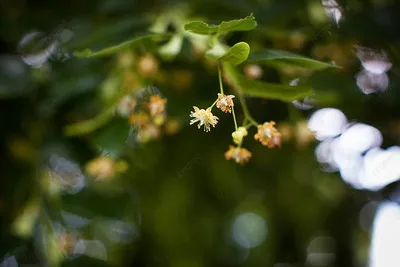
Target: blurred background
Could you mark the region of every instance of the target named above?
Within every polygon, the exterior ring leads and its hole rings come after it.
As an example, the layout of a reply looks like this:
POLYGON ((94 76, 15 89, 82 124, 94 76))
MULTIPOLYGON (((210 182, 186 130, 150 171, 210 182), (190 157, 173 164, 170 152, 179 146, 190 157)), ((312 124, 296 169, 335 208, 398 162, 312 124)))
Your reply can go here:
MULTIPOLYGON (((400 2, 393 0, 323 0, 236 0, 148 1, 120 0, 52 1, 1 0, 0 5, 0 116, 1 175, 0 198, 0 266, 154 266, 199 267, 205 266, 340 267, 361 266, 388 267, 400 265, 400 256, 396 251, 400 238, 400 192, 398 187, 400 155, 397 145, 400 140, 399 102, 400 18, 400 2), (208 133, 189 125, 189 115, 193 105, 205 107, 213 103, 219 90, 216 64, 204 58, 204 39, 179 35, 185 22, 197 19, 217 24, 221 21, 246 17, 253 13, 259 26, 253 31, 228 34, 226 41, 231 45, 240 41, 249 42, 252 51, 280 49, 340 66, 316 71, 297 67, 288 60, 277 66, 245 62, 238 67, 248 78, 291 85, 301 84, 313 87, 313 95, 293 102, 247 98, 249 109, 258 122, 274 120, 282 136, 282 148, 270 149, 262 146, 252 138, 256 130, 250 130, 244 146, 254 155, 244 167, 225 160, 224 154, 232 142, 231 134, 234 129, 230 116, 221 117, 217 127, 208 133), (101 58, 77 58, 73 52, 88 49, 95 51, 123 42, 149 32, 169 32, 175 37, 174 41, 144 42, 101 58), (143 113, 127 117, 133 104, 138 110, 155 94, 167 100, 164 116, 156 128, 143 127, 143 113)), ((243 111, 237 108, 238 121, 243 121, 243 111)))

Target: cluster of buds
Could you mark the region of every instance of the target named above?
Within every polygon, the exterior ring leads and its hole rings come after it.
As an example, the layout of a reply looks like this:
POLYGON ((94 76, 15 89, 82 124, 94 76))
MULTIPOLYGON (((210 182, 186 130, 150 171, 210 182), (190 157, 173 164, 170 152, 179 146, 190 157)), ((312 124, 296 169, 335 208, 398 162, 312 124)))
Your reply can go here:
MULTIPOLYGON (((252 153, 246 149, 241 147, 243 142, 243 138, 249 134, 245 126, 241 126, 243 127, 238 127, 236 131, 232 133, 233 142, 238 146, 230 146, 228 151, 225 154, 225 160, 234 160, 237 164, 243 165, 249 161, 252 155, 252 153)), ((254 139, 261 142, 261 144, 270 148, 280 147, 281 143, 281 135, 279 131, 274 127, 275 122, 271 121, 272 122, 267 122, 262 125, 257 126, 258 130, 254 137, 254 139)))
POLYGON ((237 164, 243 165, 249 161, 253 154, 245 148, 242 148, 243 139, 248 135, 247 127, 256 126, 258 130, 254 137, 255 140, 261 142, 261 144, 270 148, 280 147, 281 143, 281 133, 274 127, 275 121, 267 122, 261 125, 254 123, 250 125, 237 127, 236 122, 236 118, 234 112, 234 104, 233 100, 236 96, 232 95, 226 95, 222 93, 219 93, 217 98, 213 105, 205 109, 201 109, 195 106, 193 107, 194 111, 191 112, 190 116, 191 118, 190 125, 197 123, 199 129, 204 125, 204 131, 208 133, 211 129, 211 126, 215 127, 218 122, 219 118, 212 113, 212 109, 214 105, 224 113, 232 113, 235 124, 235 130, 232 134, 233 142, 237 145, 235 146, 231 145, 225 155, 225 160, 234 160, 237 164))
POLYGON ((161 127, 165 126, 167 115, 165 107, 168 99, 163 98, 158 94, 152 95, 142 103, 142 108, 138 109, 138 111, 134 110, 131 113, 129 117, 129 123, 134 126, 138 130, 137 135, 137 140, 141 143, 145 143, 152 140, 157 139, 161 134, 161 127))

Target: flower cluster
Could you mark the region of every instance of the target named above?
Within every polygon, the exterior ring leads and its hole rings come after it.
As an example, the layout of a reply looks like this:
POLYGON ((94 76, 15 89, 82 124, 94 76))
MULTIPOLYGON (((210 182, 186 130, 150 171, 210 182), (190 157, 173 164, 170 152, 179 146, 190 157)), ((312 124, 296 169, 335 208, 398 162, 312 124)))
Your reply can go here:
POLYGON ((118 106, 117 109, 118 114, 123 117, 127 117, 129 122, 135 129, 135 138, 138 142, 143 143, 156 139, 161 136, 162 128, 164 125, 168 133, 173 133, 178 130, 179 126, 177 121, 167 121, 167 117, 166 106, 167 100, 157 93, 144 95, 142 91, 142 94, 133 95, 129 94, 122 97, 118 106))
POLYGON ((191 111, 190 116, 192 118, 190 121, 190 125, 197 123, 199 129, 204 126, 204 132, 209 132, 212 126, 214 128, 218 122, 219 118, 212 113, 212 109, 215 105, 220 110, 225 113, 231 113, 233 116, 235 127, 235 131, 231 134, 233 141, 237 146, 229 146, 229 150, 225 154, 225 160, 233 160, 238 164, 243 165, 249 161, 252 156, 251 152, 245 148, 242 148, 243 139, 248 135, 247 129, 252 126, 256 126, 258 130, 254 137, 257 141, 261 142, 261 144, 270 148, 280 147, 281 143, 281 133, 274 127, 275 123, 274 121, 269 122, 259 125, 251 118, 249 114, 245 114, 246 116, 242 126, 237 127, 236 116, 234 112, 234 104, 233 100, 236 96, 232 95, 225 95, 223 92, 222 87, 221 76, 220 79, 221 93, 218 93, 218 96, 213 105, 205 109, 201 109, 196 106, 193 106, 194 111, 191 111), (248 125, 244 125, 248 121, 252 122, 248 125))

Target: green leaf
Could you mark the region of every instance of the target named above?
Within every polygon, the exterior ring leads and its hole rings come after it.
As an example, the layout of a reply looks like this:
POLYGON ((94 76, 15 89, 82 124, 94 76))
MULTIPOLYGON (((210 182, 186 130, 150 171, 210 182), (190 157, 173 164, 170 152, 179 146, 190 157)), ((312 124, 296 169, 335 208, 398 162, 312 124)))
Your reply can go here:
POLYGON ((74 56, 80 58, 97 57, 101 57, 111 55, 121 51, 141 44, 145 44, 151 42, 156 42, 161 41, 166 39, 171 35, 169 34, 147 34, 149 35, 144 35, 124 42, 120 44, 114 46, 108 47, 96 52, 91 51, 90 49, 86 49, 80 52, 74 52, 74 56))
POLYGON ((234 65, 238 65, 246 60, 250 52, 250 48, 248 44, 244 42, 240 42, 231 47, 232 48, 227 49, 227 46, 222 45, 221 43, 217 42, 212 49, 207 51, 206 53, 206 57, 210 59, 219 60, 224 62, 228 62, 234 65))
POLYGON ((248 57, 250 52, 250 48, 248 44, 244 42, 239 42, 229 49, 223 56, 219 58, 219 60, 228 62, 234 65, 237 65, 245 61, 248 57))
POLYGON ((112 157, 117 158, 121 153, 126 146, 126 141, 128 137, 130 126, 126 119, 118 119, 114 120, 106 126, 92 135, 90 140, 93 145, 101 150, 104 150, 112 156, 112 157))
POLYGON ((310 87, 302 86, 293 86, 271 83, 248 79, 248 78, 241 74, 229 63, 223 64, 225 74, 229 81, 243 93, 251 97, 257 97, 262 98, 275 99, 289 102, 294 100, 303 98, 312 94, 312 90, 310 87))
POLYGON ((308 69, 316 70, 320 70, 328 68, 332 68, 339 67, 333 64, 312 59, 299 55, 290 52, 279 50, 263 50, 265 51, 255 52, 250 54, 248 60, 250 62, 256 63, 260 63, 276 67, 294 67, 308 69))
POLYGON ((203 35, 218 34, 230 32, 235 31, 249 31, 257 27, 257 23, 253 14, 245 18, 236 20, 225 21, 218 25, 210 25, 204 22, 200 21, 196 21, 190 22, 184 25, 184 29, 190 32, 203 35))

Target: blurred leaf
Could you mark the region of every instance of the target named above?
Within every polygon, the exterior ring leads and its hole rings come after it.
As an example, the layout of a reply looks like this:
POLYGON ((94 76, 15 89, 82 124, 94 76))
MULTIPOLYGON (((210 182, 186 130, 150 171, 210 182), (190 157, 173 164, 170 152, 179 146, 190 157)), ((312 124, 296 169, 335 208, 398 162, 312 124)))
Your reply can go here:
POLYGON ((265 98, 272 99, 277 99, 283 101, 292 101, 312 94, 312 90, 311 87, 296 86, 292 86, 272 83, 268 83, 260 81, 248 79, 248 78, 238 72, 231 64, 225 63, 223 66, 228 79, 236 86, 246 95, 253 97, 265 98))
POLYGON ((36 197, 34 197, 30 200, 29 200, 23 208, 19 215, 14 221, 12 226, 13 232, 16 235, 20 237, 25 239, 30 237, 32 234, 33 228, 36 223, 37 220, 40 212, 40 200, 36 197))
POLYGON ((177 34, 173 36, 168 43, 160 47, 158 51, 163 58, 167 60, 171 60, 177 56, 181 50, 182 48, 183 41, 183 37, 181 34, 177 34))
POLYGON ((221 44, 221 43, 218 42, 213 46, 214 47, 206 52, 206 57, 210 59, 218 60, 228 62, 234 65, 238 65, 246 60, 250 52, 250 48, 248 44, 244 42, 240 42, 236 44, 227 50, 228 47, 221 44))
POLYGON ((95 117, 84 121, 68 125, 64 127, 64 133, 68 136, 76 136, 90 133, 103 126, 111 120, 116 106, 112 106, 101 113, 95 117))
POLYGON ((130 126, 126 120, 122 119, 114 121, 101 130, 93 136, 91 140, 93 144, 101 149, 106 151, 106 152, 111 154, 111 156, 117 158, 120 154, 126 145, 126 140, 128 137, 130 126))
POLYGON ((249 62, 258 63, 264 64, 276 67, 294 67, 310 69, 315 70, 320 70, 328 68, 334 68, 339 66, 329 63, 316 60, 299 55, 287 51, 279 50, 263 50, 265 51, 255 52, 250 54, 248 60, 249 62))
POLYGON ((253 14, 245 18, 237 20, 233 20, 225 22, 225 21, 218 25, 210 25, 204 22, 200 21, 196 21, 190 22, 184 25, 185 30, 193 33, 205 35, 214 34, 218 34, 230 32, 235 31, 249 31, 257 27, 257 23, 253 14))
POLYGON ((234 65, 237 65, 245 61, 248 57, 250 52, 250 48, 248 44, 244 42, 239 42, 229 49, 223 56, 219 58, 219 60, 228 62, 234 65))
POLYGON ((80 52, 74 52, 74 56, 80 58, 97 57, 101 57, 111 55, 123 50, 133 47, 137 45, 143 44, 151 42, 156 42, 161 41, 166 39, 171 35, 169 34, 147 34, 149 35, 144 35, 124 42, 118 45, 112 46, 101 50, 96 52, 92 52, 90 49, 86 49, 80 52))

